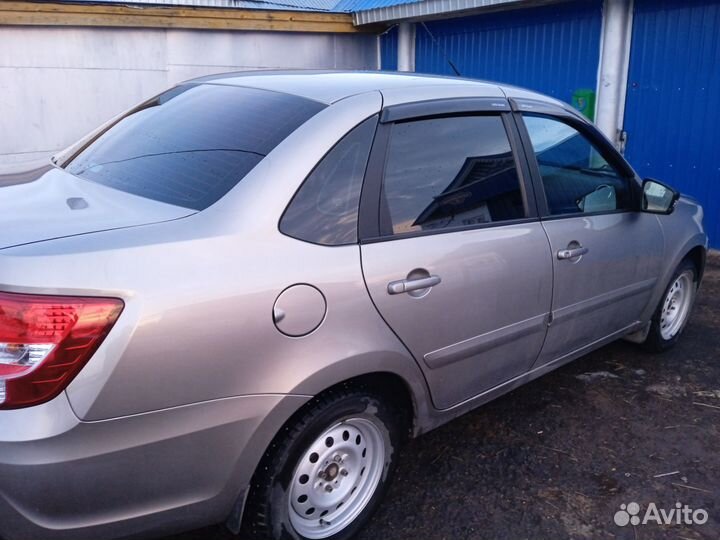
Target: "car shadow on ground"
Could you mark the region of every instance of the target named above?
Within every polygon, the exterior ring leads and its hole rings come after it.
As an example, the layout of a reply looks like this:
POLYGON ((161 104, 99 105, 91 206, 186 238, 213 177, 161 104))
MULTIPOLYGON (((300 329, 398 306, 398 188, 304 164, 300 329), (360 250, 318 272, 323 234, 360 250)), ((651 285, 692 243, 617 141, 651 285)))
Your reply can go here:
MULTIPOLYGON (((646 353, 634 345, 619 341, 590 354, 408 444, 401 452, 397 473, 384 504, 358 538, 362 540, 453 539, 591 538, 648 539, 661 538, 720 539, 720 288, 720 256, 715 255, 709 263, 691 321, 676 348, 659 356, 646 353), (618 526, 612 517, 631 501, 640 504, 640 519, 652 502, 659 509, 670 511, 678 503, 706 511, 709 518, 705 524, 645 524, 618 526)), ((220 525, 165 539, 169 540, 228 540, 233 537, 220 525)))

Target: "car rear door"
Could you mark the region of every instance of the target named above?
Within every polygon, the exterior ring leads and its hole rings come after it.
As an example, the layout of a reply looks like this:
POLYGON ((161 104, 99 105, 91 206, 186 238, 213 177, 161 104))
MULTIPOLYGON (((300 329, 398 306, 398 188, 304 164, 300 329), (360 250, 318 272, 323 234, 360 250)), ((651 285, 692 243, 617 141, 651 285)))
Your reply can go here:
POLYGON ((663 248, 663 235, 656 216, 639 212, 637 183, 633 171, 602 136, 591 126, 564 110, 543 104, 515 102, 519 131, 528 150, 530 167, 534 177, 540 215, 551 246, 554 272, 552 319, 537 367, 579 353, 600 343, 636 329, 660 273, 663 248))
POLYGON ((527 163, 518 151, 518 134, 505 99, 457 99, 391 107, 383 112, 368 166, 361 202, 360 228, 362 263, 367 287, 380 314, 415 357, 427 378, 436 407, 443 409, 467 400, 526 372, 537 357, 544 339, 551 301, 552 265, 547 238, 539 221, 528 177, 527 163))

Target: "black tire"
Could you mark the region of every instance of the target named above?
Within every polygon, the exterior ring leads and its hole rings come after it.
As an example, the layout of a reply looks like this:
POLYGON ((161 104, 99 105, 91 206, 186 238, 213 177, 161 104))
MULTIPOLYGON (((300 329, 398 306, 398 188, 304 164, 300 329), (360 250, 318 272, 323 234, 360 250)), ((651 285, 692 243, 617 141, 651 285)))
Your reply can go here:
POLYGON ((296 469, 310 447, 327 430, 345 419, 362 417, 374 423, 382 433, 384 444, 384 464, 377 487, 362 511, 344 529, 326 538, 330 540, 346 540, 352 538, 370 518, 381 502, 394 472, 398 449, 403 440, 403 429, 407 428, 402 412, 388 401, 366 389, 347 387, 327 391, 309 402, 275 439, 261 461, 253 479, 243 520, 242 536, 258 540, 303 540, 307 538, 296 531, 291 521, 289 508, 290 486, 296 469))
POLYGON ((688 259, 684 259, 678 266, 672 276, 660 300, 651 320, 650 329, 646 340, 642 345, 644 349, 650 352, 657 353, 664 352, 675 346, 681 335, 690 317, 691 312, 698 284, 698 271, 694 263, 688 259), (671 337, 667 338, 663 337, 661 329, 663 308, 671 288, 678 278, 685 272, 692 272, 692 300, 687 314, 679 330, 671 337))

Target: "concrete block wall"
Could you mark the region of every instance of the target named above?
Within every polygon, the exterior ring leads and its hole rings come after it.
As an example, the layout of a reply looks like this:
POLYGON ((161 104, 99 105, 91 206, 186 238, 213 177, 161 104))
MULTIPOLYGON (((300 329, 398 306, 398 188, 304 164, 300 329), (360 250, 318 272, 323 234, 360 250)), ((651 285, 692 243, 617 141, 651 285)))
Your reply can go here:
POLYGON ((0 167, 19 168, 43 158, 69 145, 115 115, 181 81, 203 75, 228 71, 269 68, 356 69, 377 69, 377 39, 373 35, 162 29, 142 29, 75 27, 0 27, 0 167))

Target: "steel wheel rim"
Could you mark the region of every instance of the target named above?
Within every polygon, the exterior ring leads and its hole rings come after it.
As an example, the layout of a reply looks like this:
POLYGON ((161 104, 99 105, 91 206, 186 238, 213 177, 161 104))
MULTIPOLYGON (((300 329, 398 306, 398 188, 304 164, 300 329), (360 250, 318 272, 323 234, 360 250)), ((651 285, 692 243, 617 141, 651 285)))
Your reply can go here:
POLYGON ((371 420, 359 417, 342 420, 325 431, 310 445, 295 468, 289 490, 288 508, 290 521, 297 533, 306 538, 319 539, 330 537, 343 530, 354 521, 370 501, 381 479, 385 460, 385 441, 378 426, 371 420))
POLYGON ((692 272, 688 270, 684 272, 673 282, 665 296, 660 316, 660 333, 663 340, 669 340, 676 336, 683 328, 687 320, 692 304, 695 290, 692 276, 692 272))

